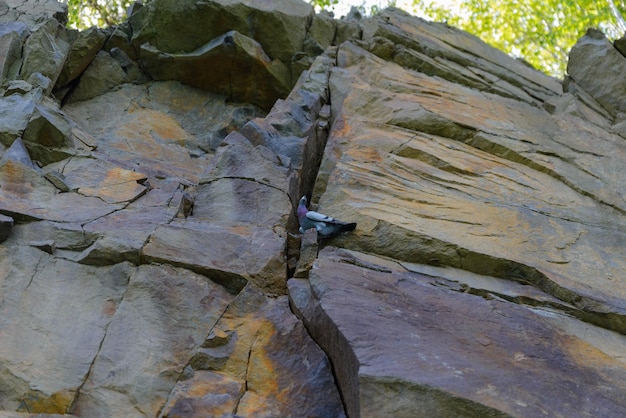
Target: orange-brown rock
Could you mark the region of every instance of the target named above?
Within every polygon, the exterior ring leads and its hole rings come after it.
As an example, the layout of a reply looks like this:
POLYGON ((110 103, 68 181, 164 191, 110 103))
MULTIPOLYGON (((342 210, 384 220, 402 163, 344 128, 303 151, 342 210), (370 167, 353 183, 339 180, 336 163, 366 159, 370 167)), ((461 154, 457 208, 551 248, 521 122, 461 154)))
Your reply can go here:
POLYGON ((392 8, 371 17, 350 16, 337 21, 301 1, 159 0, 133 6, 130 19, 115 28, 77 32, 65 28, 67 7, 53 0, 0 2, 0 108, 0 417, 65 416, 113 417, 302 416, 318 417, 577 416, 625 416, 626 301, 624 247, 626 129, 620 96, 623 40, 613 45, 597 32, 590 31, 574 49, 564 84, 447 25, 424 21, 392 8), (303 194, 311 198, 311 208, 359 224, 354 232, 317 243, 314 236, 298 237, 294 206, 303 194))

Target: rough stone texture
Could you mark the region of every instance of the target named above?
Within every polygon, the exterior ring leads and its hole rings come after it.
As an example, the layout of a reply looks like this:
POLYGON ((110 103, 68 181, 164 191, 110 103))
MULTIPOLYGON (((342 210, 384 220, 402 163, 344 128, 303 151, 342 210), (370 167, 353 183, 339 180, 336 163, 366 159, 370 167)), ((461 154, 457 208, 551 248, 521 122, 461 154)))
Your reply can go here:
POLYGON ((593 98, 609 112, 613 115, 626 112, 626 105, 623 98, 626 93, 626 84, 621 76, 626 61, 626 57, 607 39, 603 33, 595 29, 589 29, 584 37, 579 39, 570 52, 570 57, 567 70, 569 75, 578 85, 591 94, 593 98), (601 76, 598 71, 598 64, 601 60, 601 76))
POLYGON ((146 8, 149 15, 145 20, 145 24, 133 34, 133 43, 140 46, 147 42, 166 53, 190 52, 197 49, 229 31, 234 30, 248 37, 252 37, 258 41, 271 59, 279 59, 284 65, 289 65, 295 52, 301 51, 309 21, 313 14, 313 7, 306 3, 296 0, 286 0, 277 2, 246 0, 221 0, 205 2, 199 4, 191 0, 178 1, 168 0, 158 0, 146 8), (189 13, 189 9, 194 9, 194 13, 189 13))
MULTIPOLYGON (((321 18, 314 17, 313 10, 309 4, 298 0, 284 0, 279 2, 226 0, 203 2, 161 0, 150 3, 131 19, 131 26, 135 29, 131 41, 140 52, 139 61, 155 79, 175 80, 227 95, 233 101, 249 101, 269 110, 277 99, 285 97, 302 72, 310 66, 314 57, 322 53, 333 41, 338 22, 325 16, 321 18), (191 16, 187 11, 190 7, 195 10, 191 16)), ((358 25, 352 22, 343 22, 346 27, 358 29, 358 25)), ((360 35, 360 29, 349 33, 345 39, 360 35)))
MULTIPOLYGON (((3 242, 0 246, 0 400, 0 415, 12 416, 159 416, 168 405, 170 417, 181 412, 181 404, 203 405, 194 416, 210 415, 207 403, 224 401, 204 391, 213 389, 232 395, 225 410, 245 416, 343 416, 343 407, 326 357, 289 309, 286 294, 285 236, 292 217, 292 196, 299 195, 300 173, 292 168, 290 158, 234 132, 252 119, 267 115, 256 103, 271 108, 277 95, 286 96, 291 85, 291 71, 275 57, 271 68, 279 68, 280 77, 255 85, 240 79, 238 85, 253 95, 235 104, 212 83, 204 84, 205 91, 176 81, 153 81, 144 74, 126 35, 115 30, 105 45, 101 29, 75 33, 60 26, 64 16, 39 11, 32 1, 6 7, 10 20, 0 30, 9 47, 3 58, 2 76, 10 78, 0 96, 0 212, 3 242), (218 336, 227 332, 234 336, 237 349, 231 366, 216 371, 191 369, 188 365, 218 336)), ((316 119, 321 105, 327 103, 327 91, 317 92, 313 109, 303 103, 298 123, 316 119)), ((256 39, 235 36, 259 58, 268 60, 256 39)), ((290 40, 301 44, 307 26, 297 19, 290 40)), ((146 15, 139 10, 130 21, 136 26, 146 15)), ((284 44, 274 43, 268 48, 281 56, 284 44)), ((327 82, 327 76, 317 77, 308 87, 327 82)), ((297 134, 281 127, 286 137, 297 134)), ((304 3, 305 17, 312 10, 304 3)))
MULTIPOLYGON (((478 92, 393 66, 387 66, 384 73, 372 69, 385 64, 358 47, 346 45, 339 52, 340 60, 349 71, 338 70, 331 78, 332 97, 345 97, 343 103, 333 102, 342 112, 335 123, 329 146, 337 151, 324 162, 318 182, 328 181, 324 211, 345 218, 350 214, 361 218, 360 232, 347 243, 350 247, 409 261, 438 262, 483 274, 513 277, 530 282, 566 300, 579 303, 580 307, 593 312, 623 314, 623 296, 609 277, 620 277, 623 267, 620 242, 625 238, 617 226, 626 206, 623 199, 623 176, 617 168, 626 153, 626 145, 621 138, 607 133, 579 118, 562 115, 557 119, 525 103, 478 92), (361 202, 385 200, 388 210, 372 212, 361 202), (594 263, 605 263, 604 279, 598 282, 594 263), (512 130, 498 121, 516 119, 520 120, 512 130), (376 97, 366 109, 360 105, 367 97, 376 97), (377 160, 376 171, 368 170, 367 161, 377 160), (379 128, 381 124, 392 125, 387 129, 379 128)), ((615 324, 615 329, 623 329, 624 325, 615 324)))
POLYGON ((63 86, 72 81, 82 74, 82 73, 96 57, 99 51, 103 46, 106 40, 106 33, 102 29, 95 27, 90 28, 78 33, 76 39, 72 42, 70 51, 58 80, 58 85, 63 86))
POLYGON ((135 6, 128 21, 113 29, 78 32, 65 29, 65 7, 51 0, 0 1, 0 231, 0 416, 178 417, 243 416, 377 417, 382 416, 624 416, 626 307, 624 243, 626 129, 618 83, 623 59, 598 33, 590 32, 573 52, 563 93, 559 83, 448 25, 425 22, 392 8, 368 19, 355 13, 340 22, 314 13, 306 1, 156 0, 143 7, 135 6), (311 196, 311 208, 358 224, 356 231, 318 244, 314 236, 298 235, 294 206, 302 195, 311 196), (263 83, 251 79, 249 63, 263 75, 263 83), (238 65, 231 65, 236 45, 238 65))
POLYGON ((163 416, 173 417, 192 416, 221 416, 233 414, 240 416, 300 416, 306 409, 308 417, 344 417, 343 408, 330 373, 330 365, 317 345, 311 341, 303 325, 291 314, 286 296, 268 300, 257 287, 248 285, 231 304, 190 362, 190 368, 185 379, 180 381, 174 390, 163 412, 163 416), (312 381, 305 380, 311 375, 319 377, 312 381))
POLYGON ((24 131, 22 137, 31 157, 45 165, 54 162, 64 159, 69 155, 73 153, 74 143, 71 137, 71 129, 67 120, 53 106, 49 106, 37 104, 34 108, 32 114, 24 131))
POLYGON ((61 73, 62 69, 70 48, 70 40, 66 29, 55 19, 50 19, 44 25, 38 26, 34 32, 30 35, 24 44, 23 56, 23 60, 20 72, 20 77, 26 80, 35 73, 41 74, 45 77, 50 80, 50 84, 44 92, 49 93, 61 73))
POLYGON ((126 73, 118 62, 108 53, 100 50, 91 62, 80 79, 77 86, 71 93, 67 99, 67 103, 82 101, 90 99, 106 93, 122 83, 129 81, 126 73))
POLYGON ((17 94, 13 94, 6 97, 0 97, 0 143, 6 146, 11 146, 14 140, 20 136, 26 128, 27 125, 35 106, 35 102, 28 97, 17 94))
POLYGON ((227 96, 229 100, 253 103, 265 109, 269 110, 277 98, 286 96, 291 86, 291 76, 287 67, 280 60, 271 60, 265 53, 258 42, 235 31, 229 31, 190 53, 180 54, 165 53, 147 44, 142 45, 141 54, 143 65, 152 78, 158 80, 178 80, 188 85, 214 91, 227 96))
POLYGON ((17 22, 24 23, 31 28, 40 24, 46 22, 50 19, 54 19, 64 26, 67 22, 67 5, 54 0, 4 0, 0 3, 2 11, 0 17, 0 22, 17 22))
POLYGON ((0 396, 0 409, 48 413, 63 413, 68 411, 76 392, 88 374, 114 313, 123 296, 130 273, 130 265, 124 264, 101 268, 87 267, 51 256, 44 252, 31 247, 6 245, 0 247, 0 281, 2 288, 2 337, 0 341, 0 385, 13 390, 3 390, 0 396), (33 344, 34 341, 45 341, 45 344, 33 344))
POLYGON ((367 267, 368 258, 342 262, 359 267, 351 273, 321 256, 311 272, 312 282, 290 281, 290 294, 314 336, 331 357, 349 416, 469 416, 498 415, 533 416, 541 413, 613 415, 625 409, 619 397, 624 366, 620 356, 626 331, 624 277, 624 174, 619 168, 625 157, 626 143, 611 131, 611 119, 579 82, 576 94, 559 96, 553 80, 486 50, 477 41, 443 25, 427 23, 390 10, 367 22, 364 36, 386 36, 365 45, 380 56, 349 42, 341 45, 330 77, 333 123, 314 192, 322 212, 360 223, 352 234, 336 239, 332 244, 395 259, 406 269, 446 278, 429 265, 455 268, 454 283, 443 282, 443 291, 422 300, 409 299, 429 292, 404 288, 418 279, 394 277, 389 267, 367 267), (606 400, 580 405, 571 396, 577 384, 587 393, 615 387, 606 400), (435 323, 432 337, 406 329, 421 309, 440 314, 414 324, 435 323), (436 67, 417 67, 405 57, 428 54, 427 48, 437 51, 436 67), (532 294, 506 291, 501 307, 483 306, 486 298, 501 297, 503 286, 534 290, 532 294), (369 294, 353 306, 349 285, 351 278, 369 294), (493 321, 502 333, 494 344, 484 324, 493 321), (506 319, 476 318, 498 309, 506 319), (395 53, 382 53, 380 46, 391 40, 395 53), (367 285, 368 277, 390 276, 376 285, 367 285), (483 296, 456 300, 460 291, 483 296), (467 69, 463 79, 456 67, 463 62, 467 69), (462 316, 473 320, 457 329, 462 316), (559 324, 546 327, 543 316, 559 324), (482 75, 478 85, 469 72, 482 75), (455 313, 446 325, 445 312, 455 313), (536 305, 532 310, 513 303, 536 305), (596 342, 590 334, 604 335, 596 342), (497 364, 498 359, 517 364, 497 364), (476 377, 474 369, 487 374, 476 377), (520 390, 510 390, 516 381, 520 390), (425 378, 430 369, 433 380, 425 378))
POLYGON ((204 339, 207 331, 213 327, 232 298, 227 292, 204 277, 185 270, 167 266, 140 266, 134 270, 127 287, 123 299, 115 309, 115 316, 107 328, 107 335, 92 366, 89 376, 82 387, 77 403, 73 407, 73 413, 79 416, 101 417, 122 416, 131 416, 137 413, 137 408, 144 416, 156 416, 192 354, 204 339), (160 353, 155 356, 146 353, 160 353))
POLYGON ((308 278, 308 274, 313 265, 313 264, 317 257, 319 249, 317 230, 313 228, 307 230, 302 234, 299 258, 293 277, 296 278, 308 278))
POLYGON ((308 280, 290 279, 291 296, 314 336, 333 361, 349 416, 431 417, 436 416, 540 416, 549 411, 559 416, 615 416, 626 408, 624 396, 626 371, 624 360, 618 354, 626 341, 625 337, 606 330, 595 330, 595 335, 586 334, 565 312, 559 313, 559 301, 539 291, 528 291, 525 286, 483 276, 482 280, 492 283, 474 288, 474 284, 465 280, 466 272, 449 276, 454 270, 449 268, 431 269, 425 273, 414 273, 411 266, 350 252, 327 248, 321 252, 308 280), (514 297, 550 301, 555 308, 525 306, 508 302, 514 297), (578 387, 585 387, 585 402, 580 402, 578 387))
POLYGON ((22 41, 19 34, 17 33, 9 27, 10 23, 2 24, 2 34, 0 37, 0 80, 3 80, 8 77, 11 78, 15 77, 17 72, 15 63, 19 63, 22 52, 22 41))

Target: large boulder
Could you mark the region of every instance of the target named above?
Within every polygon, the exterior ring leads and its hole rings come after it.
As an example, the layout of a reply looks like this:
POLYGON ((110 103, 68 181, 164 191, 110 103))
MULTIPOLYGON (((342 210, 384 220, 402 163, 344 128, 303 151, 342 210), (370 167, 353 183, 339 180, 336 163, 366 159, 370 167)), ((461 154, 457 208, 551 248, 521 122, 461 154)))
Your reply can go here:
POLYGON ((28 28, 26 24, 19 22, 7 22, 5 23, 0 23, 0 81, 6 78, 11 79, 15 78, 18 72, 22 54, 22 43, 28 32, 28 28))
POLYGON ((129 81, 127 74, 117 60, 116 60, 108 53, 104 51, 99 51, 93 60, 89 61, 89 65, 80 78, 76 86, 67 98, 65 103, 84 101, 101 95, 111 90, 120 85, 129 81))
POLYGON ((82 74, 96 56, 104 44, 107 38, 107 34, 103 30, 96 27, 92 27, 88 29, 80 32, 72 43, 68 55, 61 73, 57 82, 59 86, 64 86, 78 77, 82 74))
POLYGON ((626 369, 618 354, 622 343, 614 345, 614 333, 599 329, 590 336, 587 326, 567 315, 568 306, 541 292, 510 281, 484 277, 473 282, 467 272, 446 268, 435 268, 414 272, 415 267, 356 253, 327 248, 321 252, 308 280, 290 279, 291 298, 311 332, 335 365, 337 378, 349 416, 431 417, 459 416, 470 417, 539 416, 550 410, 567 416, 608 415, 626 409, 624 397, 626 369), (516 297, 536 302, 535 306, 526 306, 508 302, 516 297))
POLYGON ((209 90, 225 95, 232 101, 249 102, 269 110, 277 98, 286 96, 291 88, 291 75, 287 67, 280 60, 272 59, 267 56, 258 42, 236 31, 230 31, 205 44, 196 50, 188 53, 165 53, 148 44, 141 45, 141 61, 148 74, 155 80, 178 80, 188 85, 209 90))
POLYGON ((156 0, 148 4, 143 26, 134 31, 132 41, 138 47, 148 42, 163 53, 177 53, 194 51, 208 43, 213 39, 233 30, 258 41, 271 60, 278 59, 285 65, 290 65, 293 56, 297 51, 302 51, 305 35, 313 15, 313 7, 304 2, 296 0, 287 0, 270 2, 266 1, 262 2, 250 0, 214 0, 198 3, 192 0, 177 1, 167 0, 156 0))
POLYGON ((621 76, 626 65, 626 58, 606 37, 602 32, 596 29, 589 29, 585 35, 575 44, 570 53, 567 68, 567 72, 571 78, 609 112, 613 115, 626 112, 626 104, 623 99, 626 89, 626 83, 621 76))
MULTIPOLYGON (((323 48, 312 48, 304 41, 312 38, 307 34, 314 14, 312 6, 297 0, 274 2, 215 0, 206 2, 158 0, 148 4, 135 19, 135 29, 131 41, 140 52, 139 58, 143 66, 153 78, 160 80, 178 80, 184 83, 228 95, 231 100, 255 103, 268 111, 276 99, 286 97, 301 69, 298 65, 292 67, 292 63, 300 61, 300 56, 306 50, 315 55, 321 53, 323 48), (195 13, 188 13, 191 8, 195 13)), ((309 65, 310 61, 306 60, 304 67, 309 65)), ((327 46, 327 41, 319 40, 327 46)))
POLYGON ((50 93, 55 83, 57 82, 70 49, 71 40, 68 31, 55 19, 50 19, 45 23, 37 27, 24 43, 23 60, 20 72, 20 78, 27 80, 36 74, 40 74, 47 79, 47 83, 41 83, 42 88, 46 94, 50 93))

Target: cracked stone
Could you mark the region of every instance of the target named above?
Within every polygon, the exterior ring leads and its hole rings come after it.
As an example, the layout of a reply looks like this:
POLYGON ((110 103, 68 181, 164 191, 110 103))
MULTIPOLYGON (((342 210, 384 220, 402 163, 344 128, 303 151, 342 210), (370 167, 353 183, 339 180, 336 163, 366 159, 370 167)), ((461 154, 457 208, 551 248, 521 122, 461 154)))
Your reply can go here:
MULTIPOLYGON (((576 403, 577 395, 562 383, 567 381, 585 385, 585 390, 603 391, 602 387, 622 387, 626 371, 623 362, 611 355, 610 331, 599 329, 591 339, 585 330, 592 325, 578 323, 578 330, 571 319, 567 336, 563 335, 563 321, 570 316, 504 301, 498 298, 485 298, 457 291, 455 281, 451 287, 432 285, 446 280, 432 275, 444 270, 431 269, 428 275, 409 272, 392 261, 369 255, 328 247, 322 250, 310 274, 310 280, 290 280, 289 284, 293 294, 301 296, 291 299, 295 310, 300 312, 307 327, 335 364, 337 378, 350 416, 378 416, 381 412, 385 415, 405 417, 421 415, 438 416, 483 414, 487 413, 517 415, 555 409, 577 415, 582 405, 576 403), (591 351, 599 364, 592 366, 587 360, 591 351), (530 331, 534 337, 529 339, 520 329, 530 331), (427 402, 431 396, 436 396, 442 402, 427 402), (595 368, 601 364, 602 373, 598 374, 595 368), (532 372, 519 373, 521 369, 532 372)), ((620 388, 588 408, 592 410, 622 410, 626 403, 619 395, 620 388)))
POLYGON ((330 367, 323 353, 309 337, 301 322, 296 319, 290 311, 286 297, 268 298, 255 286, 250 284, 242 290, 217 323, 208 340, 211 348, 200 348, 194 359, 208 370, 196 370, 192 378, 179 381, 164 410, 165 415, 174 415, 174 411, 181 411, 187 407, 204 412, 203 405, 212 405, 211 415, 233 414, 244 416, 299 416, 344 417, 343 408, 329 372, 330 367), (217 403, 215 394, 231 394, 220 398, 225 401, 217 403), (228 340, 226 345, 214 344, 216 339, 228 340))
POLYGON ((110 310, 120 302, 130 274, 130 266, 124 263, 109 267, 96 268, 58 259, 38 249, 28 246, 14 246, 7 248, 0 247, 0 281, 3 287, 3 302, 0 307, 0 325, 3 330, 3 337, 0 341, 0 379, 5 379, 7 374, 19 375, 28 384, 23 387, 16 385, 11 390, 0 392, 0 402, 6 410, 17 410, 25 399, 30 412, 66 412, 72 403, 76 392, 82 384, 90 369, 112 316, 110 310), (81 335, 81 344, 68 337, 74 333, 81 335), (46 340, 46 344, 34 345, 29 342, 46 340), (37 304, 37 315, 29 307, 33 304, 37 304), (58 375, 58 370, 63 370, 63 376, 58 375))
POLYGON ((73 158, 68 162, 64 163, 62 169, 65 182, 70 189, 75 190, 81 195, 100 198, 107 203, 113 204, 134 201, 147 192, 147 188, 140 183, 148 179, 145 174, 125 169, 103 160, 90 158, 73 158))
POLYGON ((140 404, 149 416, 157 416, 184 369, 190 357, 200 346, 205 337, 221 316, 233 297, 222 288, 208 281, 205 277, 184 269, 163 265, 143 265, 133 269, 126 293, 116 309, 99 352, 94 361, 90 375, 82 388, 73 412, 80 416, 99 416, 103 403, 108 405, 111 416, 131 416, 136 414, 136 406, 140 404), (137 335, 145 336, 138 340, 137 335))

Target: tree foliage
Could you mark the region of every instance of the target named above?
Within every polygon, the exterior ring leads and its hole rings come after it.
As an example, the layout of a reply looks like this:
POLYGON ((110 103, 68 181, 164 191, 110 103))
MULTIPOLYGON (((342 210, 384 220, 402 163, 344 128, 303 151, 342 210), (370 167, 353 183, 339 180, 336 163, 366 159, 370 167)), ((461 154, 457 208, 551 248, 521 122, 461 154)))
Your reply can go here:
POLYGON ((126 11, 135 0, 65 0, 68 6, 68 25, 73 28, 84 29, 93 26, 104 27, 113 25, 122 21, 126 16, 126 11))
MULTIPOLYGON (((413 0, 413 12, 432 21, 443 21, 477 36, 489 44, 515 57, 522 58, 537 68, 557 77, 562 77, 565 71, 569 51, 579 38, 591 27, 600 29, 612 40, 624 35, 626 27, 622 14, 626 11, 626 0, 458 0, 413 0)), ((312 5, 323 8, 331 8, 342 0, 309 0, 312 5)), ((356 4, 364 4, 364 0, 351 0, 356 4)))
MULTIPOLYGON (((426 18, 437 21, 445 21, 449 24, 472 33, 491 45, 516 57, 522 58, 537 68, 560 78, 564 74, 570 49, 589 27, 600 28, 611 40, 623 36, 626 26, 621 14, 626 10, 626 0, 449 0, 445 2, 434 0, 413 0, 414 12, 426 18)), ((132 4, 134 0, 66 0, 69 11, 69 26, 82 29, 95 25, 103 27, 119 23, 125 17, 127 8, 132 4)), ((363 12, 367 12, 365 0, 308 0, 317 9, 330 9, 342 2, 347 1, 359 7, 363 12)), ((383 2, 379 1, 377 5, 370 7, 369 13, 375 13, 383 2)), ((387 5, 394 5, 396 0, 387 0, 387 5)))
POLYGON ((476 35, 487 43, 516 57, 522 58, 537 68, 557 77, 562 77, 565 71, 569 50, 590 26, 600 29, 610 38, 614 39, 623 36, 624 30, 621 11, 626 10, 626 2, 622 0, 613 1, 581 0, 572 1, 552 0, 459 0, 456 10, 444 7, 435 1, 414 0, 415 8, 425 16, 433 20, 442 21, 476 35))

